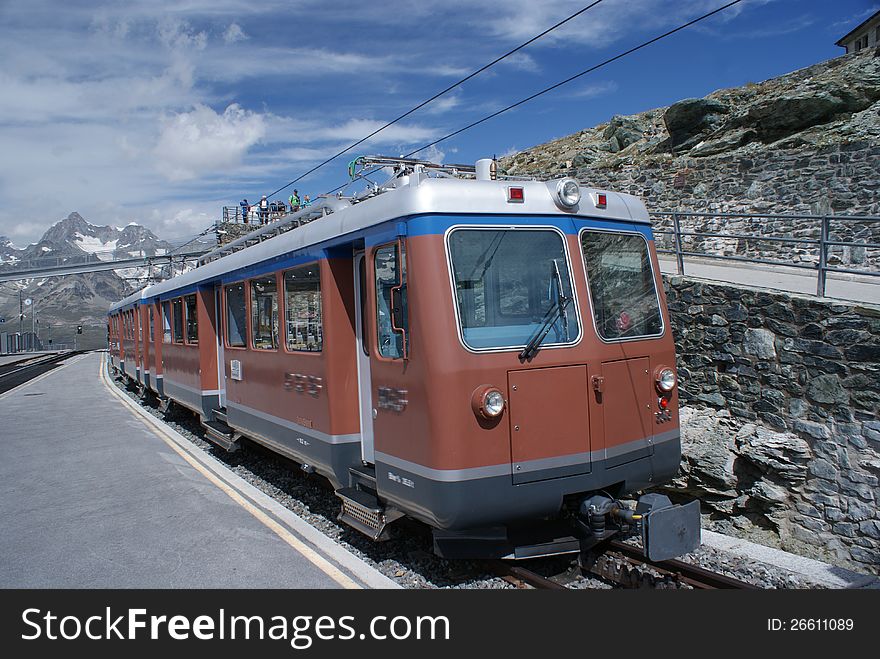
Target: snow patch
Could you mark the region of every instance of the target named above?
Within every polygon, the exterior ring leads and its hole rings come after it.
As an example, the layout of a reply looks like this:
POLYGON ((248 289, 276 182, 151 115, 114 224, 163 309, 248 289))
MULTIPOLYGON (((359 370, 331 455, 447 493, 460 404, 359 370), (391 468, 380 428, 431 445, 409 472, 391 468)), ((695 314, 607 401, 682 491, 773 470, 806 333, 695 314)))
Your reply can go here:
POLYGON ((42 246, 41 249, 42 252, 49 252, 54 251, 50 248, 45 246, 42 246))
MULTIPOLYGON (((77 232, 73 241, 76 246, 89 253, 106 252, 112 252, 117 248, 118 238, 107 242, 102 242, 98 237, 86 236, 77 232)), ((110 260, 112 255, 105 257, 98 255, 99 260, 110 260)))

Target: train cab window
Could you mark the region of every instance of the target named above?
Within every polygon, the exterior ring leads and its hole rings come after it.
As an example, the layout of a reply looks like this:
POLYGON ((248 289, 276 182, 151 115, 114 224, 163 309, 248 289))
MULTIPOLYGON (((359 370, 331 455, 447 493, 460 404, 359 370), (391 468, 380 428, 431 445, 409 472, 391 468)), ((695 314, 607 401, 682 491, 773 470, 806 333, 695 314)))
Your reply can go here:
POLYGON ((271 276, 250 281, 251 299, 251 311, 252 345, 254 349, 269 350, 278 349, 278 306, 277 283, 275 277, 271 276))
POLYGON ((663 321, 647 242, 642 234, 584 231, 581 236, 581 243, 597 332, 603 340, 623 340, 663 335, 663 321))
POLYGON ((154 309, 152 305, 148 308, 149 324, 149 342, 152 343, 154 342, 154 309))
POLYGON ((183 298, 186 312, 186 342, 189 344, 198 344, 198 322, 197 299, 194 293, 183 298))
POLYGON ((563 237, 558 231, 548 229, 473 229, 455 229, 449 235, 448 244, 461 337, 466 346, 474 350, 493 349, 520 349, 547 329, 542 342, 543 346, 571 344, 577 341, 580 334, 577 309, 573 297, 571 274, 563 237))
POLYGON ((321 351, 323 346, 322 314, 319 264, 315 263, 284 272, 286 328, 286 346, 289 351, 321 351))
POLYGON ((171 333, 171 311, 170 302, 162 302, 163 318, 163 343, 171 343, 172 336, 171 333))
POLYGON ((171 301, 172 318, 173 342, 182 344, 184 340, 183 335, 184 322, 183 313, 183 302, 181 298, 177 298, 171 301))
POLYGON ((246 312, 245 291, 243 282, 225 287, 227 330, 226 345, 230 347, 246 347, 246 336, 247 332, 246 323, 246 312))
POLYGON ((405 259, 401 259, 397 243, 377 248, 374 257, 374 264, 376 295, 376 319, 377 339, 379 354, 389 358, 404 358, 404 342, 408 334, 408 309, 405 259))

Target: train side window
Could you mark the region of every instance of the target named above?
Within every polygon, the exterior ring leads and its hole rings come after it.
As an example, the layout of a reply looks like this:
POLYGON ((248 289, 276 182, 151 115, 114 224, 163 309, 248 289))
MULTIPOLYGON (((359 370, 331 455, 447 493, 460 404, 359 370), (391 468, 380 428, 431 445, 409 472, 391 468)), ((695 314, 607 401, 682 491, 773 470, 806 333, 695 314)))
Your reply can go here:
POLYGON ((267 350, 273 350, 278 348, 278 306, 277 283, 274 276, 270 276, 250 281, 251 304, 252 345, 254 349, 267 350))
POLYGON ((246 312, 245 291, 243 283, 237 283, 225 287, 227 330, 226 345, 230 347, 246 347, 246 336, 247 332, 246 323, 246 312))
POLYGON ((663 335, 663 321, 647 241, 642 234, 584 231, 581 236, 581 243, 597 332, 603 340, 623 340, 663 335))
POLYGON ((182 344, 184 340, 183 331, 184 327, 183 308, 183 302, 181 298, 177 298, 171 301, 172 313, 173 342, 182 344))
POLYGON ((320 274, 320 264, 316 263, 288 270, 284 274, 286 329, 286 346, 289 351, 321 351, 323 347, 323 337, 320 274))
POLYGON ((186 315, 186 342, 193 345, 198 344, 198 320, 197 299, 195 294, 184 296, 184 300, 186 315))
POLYGON ((149 324, 149 342, 152 343, 154 342, 154 309, 152 305, 148 308, 149 324))
POLYGON ((143 319, 140 310, 138 310, 137 313, 138 337, 138 341, 143 344, 143 319))
POLYGON ((377 307, 376 314, 377 339, 379 354, 389 358, 405 358, 407 353, 408 327, 408 313, 405 259, 400 259, 399 244, 395 243, 378 248, 374 255, 375 286, 377 307))
POLYGON ((163 343, 172 343, 171 324, 171 311, 170 302, 166 302, 162 303, 163 315, 163 343))

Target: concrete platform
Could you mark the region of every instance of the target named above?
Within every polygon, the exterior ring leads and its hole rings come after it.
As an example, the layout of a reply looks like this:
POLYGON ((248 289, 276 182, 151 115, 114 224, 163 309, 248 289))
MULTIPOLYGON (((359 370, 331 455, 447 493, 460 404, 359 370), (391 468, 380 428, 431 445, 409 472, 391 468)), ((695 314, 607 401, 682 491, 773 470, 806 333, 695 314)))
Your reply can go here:
POLYGON ((71 358, 65 365, 0 396, 0 588, 394 588, 395 583, 253 487, 129 401, 110 384, 103 367, 104 354, 89 354, 71 358))

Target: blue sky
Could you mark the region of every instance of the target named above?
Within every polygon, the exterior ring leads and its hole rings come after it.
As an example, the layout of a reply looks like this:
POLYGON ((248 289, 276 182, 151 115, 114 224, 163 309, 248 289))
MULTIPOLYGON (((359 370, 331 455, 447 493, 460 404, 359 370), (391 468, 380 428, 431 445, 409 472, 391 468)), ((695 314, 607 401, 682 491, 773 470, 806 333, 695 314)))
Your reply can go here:
MULTIPOLYGON (((212 223, 223 206, 270 193, 329 156, 491 60, 589 3, 585 0, 459 0, 371 3, 329 0, 138 0, 127 2, 0 0, 0 232, 20 246, 38 239, 48 226, 75 210, 95 224, 143 223, 167 239, 185 239, 212 223)), ((469 162, 495 154, 501 156, 607 121, 613 114, 631 114, 728 87, 764 80, 842 54, 834 42, 880 7, 878 2, 867 0, 745 0, 741 5, 420 154, 444 162, 469 162)), ((346 181, 346 164, 355 154, 402 154, 720 5, 726 0, 604 0, 601 4, 298 183, 299 193, 320 194, 346 181)))

